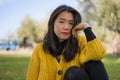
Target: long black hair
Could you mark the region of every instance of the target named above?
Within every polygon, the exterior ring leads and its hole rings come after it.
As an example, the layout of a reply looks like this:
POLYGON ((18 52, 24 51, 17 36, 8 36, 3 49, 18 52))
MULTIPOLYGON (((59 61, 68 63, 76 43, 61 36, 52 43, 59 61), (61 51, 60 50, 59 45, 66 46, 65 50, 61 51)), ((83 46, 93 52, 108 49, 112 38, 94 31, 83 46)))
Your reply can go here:
MULTIPOLYGON (((55 35, 54 28, 54 23, 56 19, 59 15, 61 13, 64 11, 66 11, 72 13, 72 14, 74 18, 74 24, 73 28, 78 24, 81 22, 81 16, 78 11, 71 7, 66 5, 62 5, 58 7, 53 11, 53 12, 50 17, 49 21, 48 22, 48 31, 45 36, 43 40, 43 47, 44 51, 49 51, 51 55, 55 56, 59 54, 60 52, 61 54, 63 50, 62 48, 62 51, 59 51, 58 46, 59 46, 59 42, 57 36, 55 35)), ((68 39, 63 42, 63 46, 61 47, 64 47, 64 51, 63 53, 64 57, 67 62, 71 60, 75 57, 75 55, 79 50, 78 41, 77 39, 72 37, 72 33, 69 38, 70 39, 68 39)))

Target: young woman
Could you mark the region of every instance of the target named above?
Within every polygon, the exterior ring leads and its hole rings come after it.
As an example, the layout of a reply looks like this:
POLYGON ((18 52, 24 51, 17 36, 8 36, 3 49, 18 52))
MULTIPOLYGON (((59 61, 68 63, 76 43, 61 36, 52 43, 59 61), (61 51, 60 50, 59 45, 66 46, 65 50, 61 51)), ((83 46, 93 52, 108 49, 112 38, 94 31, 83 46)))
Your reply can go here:
POLYGON ((101 61, 100 60, 104 57, 106 50, 102 43, 101 42, 94 34, 92 31, 92 29, 88 23, 82 22, 81 21, 81 15, 73 8, 69 6, 65 5, 61 5, 55 9, 51 15, 49 20, 48 23, 48 31, 42 43, 38 43, 35 48, 33 53, 32 56, 28 70, 27 76, 27 80, 71 80, 77 80, 73 77, 68 75, 73 75, 70 68, 74 66, 77 67, 79 73, 74 73, 77 74, 82 74, 77 76, 80 76, 84 79, 79 79, 81 80, 108 80, 107 74, 103 65, 101 61), (85 34, 85 36, 79 35, 77 35, 77 31, 80 31, 78 30, 83 30, 85 34), (89 78, 87 79, 86 79, 86 75, 89 78), (85 74, 85 76, 81 76, 84 74, 85 74), (70 73, 69 70, 69 68, 70 69, 70 73))

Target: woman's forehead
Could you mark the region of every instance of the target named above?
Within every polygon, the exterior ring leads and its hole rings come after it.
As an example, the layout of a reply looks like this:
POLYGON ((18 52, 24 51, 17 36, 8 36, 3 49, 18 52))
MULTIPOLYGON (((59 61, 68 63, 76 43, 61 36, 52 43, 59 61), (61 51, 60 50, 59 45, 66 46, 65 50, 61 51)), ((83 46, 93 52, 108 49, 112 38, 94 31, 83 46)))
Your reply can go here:
POLYGON ((67 19, 68 20, 73 21, 74 17, 73 19, 73 14, 72 13, 67 11, 65 11, 61 12, 58 16, 58 19, 63 20, 67 19))

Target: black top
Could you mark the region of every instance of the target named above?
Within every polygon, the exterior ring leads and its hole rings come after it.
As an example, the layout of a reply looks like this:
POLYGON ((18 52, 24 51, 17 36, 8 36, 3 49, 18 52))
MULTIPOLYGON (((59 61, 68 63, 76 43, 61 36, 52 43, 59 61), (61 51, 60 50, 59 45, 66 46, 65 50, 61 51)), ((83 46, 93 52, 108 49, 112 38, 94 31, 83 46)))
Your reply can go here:
POLYGON ((96 38, 96 37, 92 30, 91 31, 91 27, 89 27, 85 29, 84 32, 86 36, 87 40, 87 42, 92 40, 96 38))

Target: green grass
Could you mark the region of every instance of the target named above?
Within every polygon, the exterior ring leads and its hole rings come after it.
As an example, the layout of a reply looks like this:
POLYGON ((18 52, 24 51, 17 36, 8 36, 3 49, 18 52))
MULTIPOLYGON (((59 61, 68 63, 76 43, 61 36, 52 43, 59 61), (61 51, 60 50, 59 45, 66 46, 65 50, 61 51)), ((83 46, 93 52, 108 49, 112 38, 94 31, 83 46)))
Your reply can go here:
POLYGON ((117 57, 109 54, 109 55, 106 56, 103 60, 104 63, 109 76, 109 79, 112 80, 120 80, 120 57, 117 57))
MULTIPOLYGON (((26 74, 30 58, 30 55, 6 55, 0 54, 0 80, 25 80, 26 76, 26 74)), ((112 80, 120 80, 120 68, 119 70, 120 66, 120 58, 110 55, 107 55, 103 60, 104 63, 109 76, 109 79, 112 80)))
POLYGON ((0 55, 0 80, 25 80, 26 76, 26 74, 29 62, 30 56, 16 55, 0 55))

